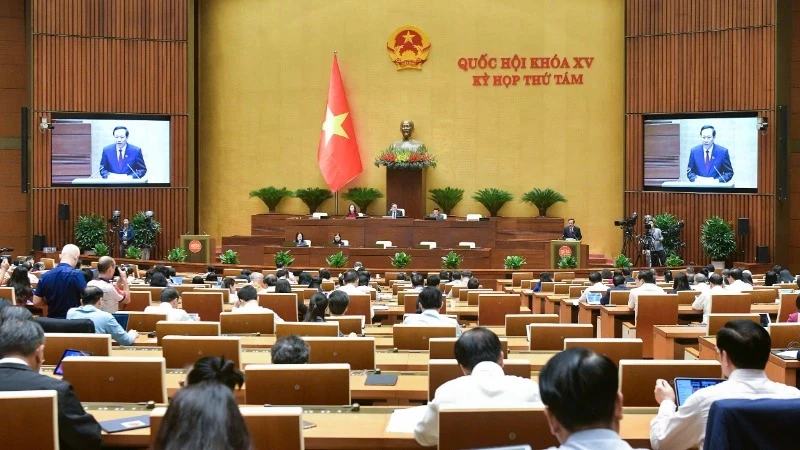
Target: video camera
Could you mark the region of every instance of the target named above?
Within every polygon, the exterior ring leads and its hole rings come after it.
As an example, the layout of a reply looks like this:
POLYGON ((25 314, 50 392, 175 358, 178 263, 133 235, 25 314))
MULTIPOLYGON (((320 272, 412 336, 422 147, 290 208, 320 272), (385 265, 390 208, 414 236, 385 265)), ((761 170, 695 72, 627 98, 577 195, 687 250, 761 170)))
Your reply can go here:
POLYGON ((637 220, 638 216, 637 212, 635 212, 629 217, 627 217, 621 220, 618 220, 614 222, 614 226, 626 228, 634 226, 637 220))

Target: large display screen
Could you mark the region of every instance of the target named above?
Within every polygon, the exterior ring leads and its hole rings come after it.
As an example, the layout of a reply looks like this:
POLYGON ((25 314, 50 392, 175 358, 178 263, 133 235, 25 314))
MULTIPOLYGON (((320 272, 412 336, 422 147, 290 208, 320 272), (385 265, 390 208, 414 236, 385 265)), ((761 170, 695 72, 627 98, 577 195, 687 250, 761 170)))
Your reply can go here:
POLYGON ((128 186, 145 185, 168 186, 170 182, 170 122, 167 116, 121 115, 96 115, 52 114, 52 137, 51 180, 53 186, 77 186, 81 185, 102 186, 128 186))
POLYGON ((756 192, 758 185, 758 122, 755 112, 737 115, 647 116, 644 123, 644 190, 708 191, 723 191, 756 192))

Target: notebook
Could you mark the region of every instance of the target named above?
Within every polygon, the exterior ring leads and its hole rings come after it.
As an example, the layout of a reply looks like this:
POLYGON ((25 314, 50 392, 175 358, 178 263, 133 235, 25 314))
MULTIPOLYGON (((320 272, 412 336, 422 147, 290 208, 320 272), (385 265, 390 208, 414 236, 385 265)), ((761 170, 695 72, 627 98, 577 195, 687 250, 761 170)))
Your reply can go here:
POLYGON ((63 375, 62 363, 64 359, 69 356, 91 356, 91 352, 84 352, 79 350, 69 349, 65 349, 65 350, 58 362, 54 370, 54 375, 63 375))
POLYGON ((99 424, 105 433, 113 433, 149 427, 150 425, 150 415, 138 415, 140 416, 135 416, 99 422, 99 424))
POLYGON ((118 313, 114 313, 116 314, 112 314, 112 315, 123 329, 127 331, 128 329, 129 316, 128 314, 118 313))
POLYGON ((715 385, 726 380, 725 379, 719 378, 687 378, 679 377, 674 379, 674 384, 678 406, 681 406, 691 394, 700 389, 715 385))

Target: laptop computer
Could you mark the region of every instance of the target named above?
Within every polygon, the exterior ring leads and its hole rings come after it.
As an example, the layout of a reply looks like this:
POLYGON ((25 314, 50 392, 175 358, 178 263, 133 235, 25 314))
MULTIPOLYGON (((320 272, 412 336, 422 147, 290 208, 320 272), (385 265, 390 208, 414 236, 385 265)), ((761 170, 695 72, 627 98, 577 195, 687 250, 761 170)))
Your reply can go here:
POLYGON ((676 398, 678 406, 683 405, 687 398, 696 391, 703 388, 715 385, 726 380, 722 378, 690 378, 678 377, 674 379, 674 385, 676 394, 676 398))
POLYGON ((54 375, 63 375, 62 363, 64 359, 69 356, 91 356, 91 353, 73 349, 65 349, 54 370, 54 375))
POLYGON ((128 314, 118 313, 117 313, 112 314, 112 315, 123 329, 127 331, 128 331, 129 316, 128 314))
POLYGON ((587 292, 587 304, 594 305, 598 305, 601 303, 602 293, 598 292, 587 292))

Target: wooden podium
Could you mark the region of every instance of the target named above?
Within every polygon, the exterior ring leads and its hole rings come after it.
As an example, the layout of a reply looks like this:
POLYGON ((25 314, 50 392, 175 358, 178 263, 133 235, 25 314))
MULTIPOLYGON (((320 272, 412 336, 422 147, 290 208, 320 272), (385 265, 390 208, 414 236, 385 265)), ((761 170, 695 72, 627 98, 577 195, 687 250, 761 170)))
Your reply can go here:
POLYGON ((426 213, 426 169, 397 169, 387 168, 386 178, 387 204, 387 211, 392 203, 396 203, 400 209, 404 209, 407 217, 421 219, 425 217, 426 213))
POLYGON ((211 264, 213 258, 215 246, 215 240, 208 235, 181 235, 181 247, 186 251, 187 255, 186 262, 211 264))
POLYGON ((570 250, 568 254, 576 257, 578 264, 578 268, 584 268, 588 267, 588 259, 589 253, 588 244, 584 244, 580 241, 556 240, 552 240, 550 246, 550 267, 555 268, 560 260, 562 251, 570 250))

